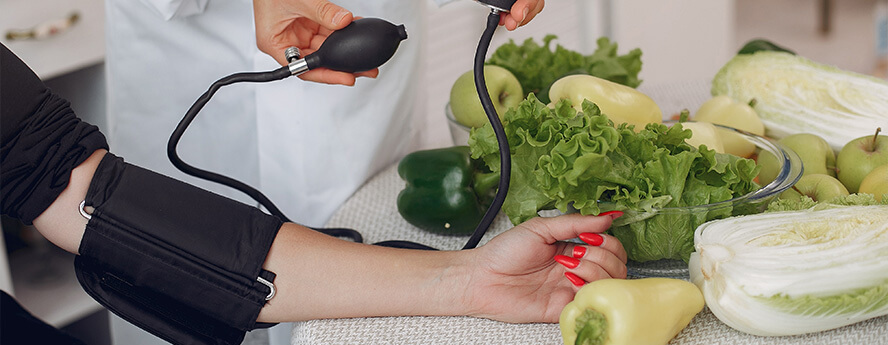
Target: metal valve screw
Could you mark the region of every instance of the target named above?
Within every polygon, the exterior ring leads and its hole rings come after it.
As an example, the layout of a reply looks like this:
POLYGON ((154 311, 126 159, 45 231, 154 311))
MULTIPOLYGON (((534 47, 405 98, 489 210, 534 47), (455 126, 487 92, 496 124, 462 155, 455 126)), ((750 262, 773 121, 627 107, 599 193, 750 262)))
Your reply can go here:
POLYGON ((302 57, 298 48, 294 46, 291 47, 288 47, 285 51, 285 56, 288 62, 292 62, 302 57))

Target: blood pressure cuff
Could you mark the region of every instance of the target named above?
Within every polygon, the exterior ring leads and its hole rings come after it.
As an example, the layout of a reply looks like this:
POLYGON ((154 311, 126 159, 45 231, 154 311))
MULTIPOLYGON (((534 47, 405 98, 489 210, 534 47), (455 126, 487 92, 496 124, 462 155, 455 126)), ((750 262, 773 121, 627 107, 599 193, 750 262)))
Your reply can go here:
POLYGON ((274 325, 256 322, 260 310, 272 294, 275 274, 261 268, 282 221, 278 218, 268 215, 255 208, 130 164, 109 153, 104 157, 95 174, 86 196, 85 205, 94 207, 74 263, 78 279, 85 290, 105 307, 129 322, 167 341, 177 344, 241 344, 246 331, 274 325))

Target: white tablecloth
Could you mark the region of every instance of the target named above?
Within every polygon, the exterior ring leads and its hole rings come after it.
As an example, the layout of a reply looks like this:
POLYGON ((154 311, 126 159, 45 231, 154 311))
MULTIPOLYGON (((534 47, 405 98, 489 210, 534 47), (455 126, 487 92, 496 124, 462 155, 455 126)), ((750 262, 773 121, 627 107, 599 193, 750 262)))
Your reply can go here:
MULTIPOLYGON (((379 317, 371 318, 321 320, 294 323, 292 345, 315 344, 562 344, 558 324, 513 324, 467 317, 379 317)), ((406 240, 425 244, 441 249, 461 249, 467 237, 450 237, 432 234, 419 230, 408 223, 397 213, 396 198, 405 183, 397 176, 396 167, 392 166, 376 176, 347 201, 328 222, 327 226, 352 228, 361 232, 368 244, 386 240, 406 240)), ((888 345, 888 315, 834 330, 800 336, 782 337, 758 337, 735 331, 719 321, 708 309, 704 309, 670 344, 675 345, 736 345, 755 344, 759 345, 782 344, 851 344, 888 345)), ((686 108, 694 112, 709 96, 707 83, 688 83, 662 86, 642 87, 642 91, 651 96, 663 110, 666 118, 686 108)), ((512 224, 500 213, 481 243, 510 228, 512 224)))

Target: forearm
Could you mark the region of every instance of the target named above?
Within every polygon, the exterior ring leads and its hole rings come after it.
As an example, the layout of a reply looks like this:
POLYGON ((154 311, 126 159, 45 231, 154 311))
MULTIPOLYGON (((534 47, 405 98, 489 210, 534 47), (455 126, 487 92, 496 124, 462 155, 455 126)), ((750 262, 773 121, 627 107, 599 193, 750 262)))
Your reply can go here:
POLYGON ((85 161, 72 170, 68 185, 52 204, 42 213, 33 222, 38 231, 52 243, 69 252, 77 254, 88 220, 79 213, 79 205, 85 199, 87 191, 96 169, 107 151, 102 149, 96 151, 85 161))
POLYGON ((294 224, 285 224, 274 241, 264 266, 265 270, 276 272, 277 295, 266 304, 259 316, 259 321, 266 322, 294 321, 325 318, 412 315, 466 315, 466 309, 463 297, 468 277, 467 252, 406 250, 353 243, 324 235, 294 224))

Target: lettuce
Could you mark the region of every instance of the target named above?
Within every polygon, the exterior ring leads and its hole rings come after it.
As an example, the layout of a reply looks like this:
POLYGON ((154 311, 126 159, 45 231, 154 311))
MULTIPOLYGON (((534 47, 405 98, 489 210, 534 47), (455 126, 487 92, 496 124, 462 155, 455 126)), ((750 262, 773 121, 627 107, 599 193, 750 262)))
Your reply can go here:
MULTIPOLYGON (((610 231, 621 240, 632 260, 647 261, 667 258, 687 260, 693 249, 693 230, 705 221, 734 214, 730 207, 709 209, 698 212, 650 215, 656 209, 700 205, 723 201, 749 193, 759 187, 753 180, 759 169, 752 160, 715 152, 703 146, 698 150, 684 142, 692 134, 680 125, 649 124, 637 133, 632 125, 622 124, 616 127, 594 103, 585 100, 580 113, 573 109, 567 100, 559 101, 552 110, 531 94, 519 106, 506 112, 503 123, 511 152, 511 182, 502 210, 515 225, 537 216, 541 210, 557 209, 563 212, 577 211, 587 216, 610 210, 628 211, 610 231)), ((483 160, 495 173, 500 170, 497 143, 491 125, 471 130, 469 142, 473 158, 483 160)))
POLYGON ((558 37, 554 35, 548 35, 543 38, 543 45, 539 45, 531 38, 526 39, 520 46, 512 40, 498 47, 485 63, 500 66, 512 72, 518 79, 522 85, 525 94, 532 93, 545 103, 549 102, 547 89, 555 81, 564 75, 583 73, 635 88, 639 86, 642 81, 637 78, 642 66, 641 57, 641 50, 636 48, 623 55, 617 55, 618 44, 605 37, 599 38, 597 42, 598 48, 590 55, 584 55, 557 45, 553 51, 550 47, 551 42, 558 37))

